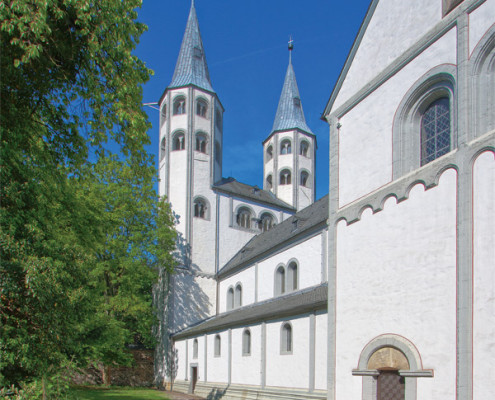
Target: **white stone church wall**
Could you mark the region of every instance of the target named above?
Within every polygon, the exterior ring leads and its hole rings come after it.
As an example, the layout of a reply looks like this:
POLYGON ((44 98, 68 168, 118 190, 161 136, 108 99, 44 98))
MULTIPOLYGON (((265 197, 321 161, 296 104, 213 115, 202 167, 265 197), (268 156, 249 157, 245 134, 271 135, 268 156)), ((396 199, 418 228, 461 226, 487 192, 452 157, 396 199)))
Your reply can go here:
POLYGON ((244 270, 219 282, 219 297, 220 313, 227 311, 227 292, 231 286, 235 289, 235 288, 238 283, 240 283, 242 287, 242 306, 246 306, 255 302, 256 280, 255 267, 252 266, 244 270))
POLYGON ((417 399, 438 399, 455 398, 456 374, 456 172, 451 169, 441 175, 438 187, 425 191, 421 185, 417 185, 411 190, 409 199, 397 204, 394 198, 387 200, 382 211, 375 214, 366 209, 361 220, 348 226, 344 221, 339 223, 337 233, 337 286, 336 300, 337 306, 336 347, 336 388, 337 398, 358 400, 362 398, 362 377, 353 376, 351 372, 357 365, 361 352, 368 342, 381 334, 390 333, 405 337, 415 345, 421 356, 424 369, 433 369, 434 378, 417 378, 417 399))
POLYGON ((170 172, 170 179, 168 199, 175 214, 179 216, 178 223, 176 226, 177 231, 184 235, 185 235, 186 206, 185 202, 187 190, 187 182, 185 178, 187 169, 187 151, 172 151, 170 154, 170 162, 173 168, 170 172))
POLYGON ((228 331, 222 331, 217 333, 207 334, 207 362, 208 374, 207 376, 208 382, 217 382, 224 383, 228 382, 228 370, 229 348, 229 338, 228 331), (220 355, 215 357, 215 336, 220 334, 221 342, 220 355))
POLYGON ((178 361, 177 366, 177 374, 175 378, 175 379, 180 380, 185 380, 187 375, 186 371, 187 371, 186 367, 187 363, 186 356, 186 340, 183 340, 175 342, 175 349, 177 352, 177 357, 178 361))
POLYGON ((243 355, 242 348, 242 336, 245 328, 240 328, 232 329, 232 365, 231 380, 233 384, 260 385, 261 383, 261 324, 248 326, 251 333, 251 355, 243 355))
POLYGON ((398 107, 404 97, 413 84, 431 69, 442 64, 456 64, 456 30, 453 28, 419 55, 362 101, 353 108, 339 120, 341 125, 339 137, 339 203, 341 207, 379 188, 392 180, 392 139, 394 119, 398 107))
POLYGON ((493 24, 493 19, 495 15, 495 0, 488 0, 469 14, 469 51, 471 55, 476 46, 483 36, 493 24))
POLYGON ((495 168, 494 153, 486 152, 476 160, 473 171, 473 220, 474 224, 473 237, 473 329, 474 333, 473 342, 473 400, 493 399, 493 371, 495 356, 495 246, 495 221, 493 217, 495 213, 495 168))
POLYGON ((327 360, 328 356, 327 351, 328 348, 327 343, 327 329, 328 319, 326 310, 324 311, 320 311, 316 313, 315 324, 315 389, 320 390, 327 390, 327 360))

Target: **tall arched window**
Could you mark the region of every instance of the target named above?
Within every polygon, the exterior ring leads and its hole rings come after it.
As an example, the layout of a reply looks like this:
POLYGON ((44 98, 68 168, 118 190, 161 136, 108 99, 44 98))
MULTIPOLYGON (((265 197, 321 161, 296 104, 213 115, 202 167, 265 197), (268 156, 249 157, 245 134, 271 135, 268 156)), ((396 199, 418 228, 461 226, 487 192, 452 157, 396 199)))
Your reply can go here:
POLYGON ((249 329, 245 329, 243 333, 242 342, 242 354, 243 356, 247 356, 251 355, 251 334, 249 329))
POLYGON ((208 140, 206 135, 202 133, 197 133, 196 136, 196 151, 207 154, 207 144, 208 140))
POLYGON ((174 99, 173 108, 173 115, 179 115, 184 114, 186 113, 185 98, 186 97, 181 96, 174 99))
POLYGON ((217 128, 222 129, 222 113, 219 108, 218 110, 217 108, 215 115, 215 123, 217 127, 217 128))
POLYGON ((282 325, 281 334, 281 340, 280 338, 281 347, 280 345, 281 354, 292 354, 293 348, 293 341, 292 328, 291 324, 287 322, 282 325))
POLYGON ((167 117, 167 106, 168 105, 164 104, 163 105, 160 112, 160 126, 163 126, 166 121, 167 117))
POLYGON ((301 171, 300 176, 300 185, 304 187, 309 187, 309 175, 307 171, 301 171))
POLYGON ((268 175, 266 178, 266 186, 268 190, 271 190, 273 188, 272 175, 268 175))
POLYGON ((241 284, 237 284, 235 288, 234 299, 234 307, 237 308, 242 306, 242 288, 241 284))
POLYGON ((270 161, 273 157, 273 148, 271 144, 267 149, 266 152, 266 162, 270 161))
POLYGON ((285 293, 285 270, 284 266, 280 265, 276 270, 275 275, 275 296, 280 295, 285 293))
POLYGON ((424 165, 449 152, 451 147, 450 139, 451 135, 450 108, 449 100, 446 96, 436 100, 429 105, 422 115, 421 120, 421 165, 424 165))
POLYGON ((227 302, 226 306, 227 310, 232 310, 234 307, 234 289, 231 287, 230 287, 227 292, 227 302))
POLYGON ((280 147, 280 154, 284 155, 286 154, 290 154, 292 153, 291 146, 291 141, 287 139, 286 139, 282 141, 280 147))
POLYGON ((259 229, 263 232, 267 231, 272 228, 274 224, 274 220, 273 216, 267 213, 263 213, 259 221, 259 229))
POLYGON ((280 172, 280 177, 279 184, 282 185, 290 185, 291 183, 291 174, 290 170, 286 169, 285 169, 280 172))
POLYGON ((198 99, 196 103, 196 115, 206 118, 207 117, 208 103, 203 99, 198 99))
POLYGON ((204 199, 200 198, 198 198, 194 200, 194 217, 200 218, 203 219, 207 219, 208 217, 208 210, 207 203, 204 199))
POLYGON ((183 132, 179 132, 175 134, 173 138, 172 149, 174 151, 184 150, 185 148, 185 136, 183 132))
POLYGON ((220 357, 221 355, 221 338, 219 334, 216 334, 214 340, 214 356, 216 357, 220 357))
POLYGON ((198 358, 198 340, 196 339, 194 339, 193 344, 193 358, 196 359, 198 358))
POLYGON ((296 262, 293 261, 289 263, 287 270, 287 290, 289 291, 293 291, 298 289, 298 266, 296 262))
POLYGON ((160 143, 160 161, 161 161, 165 158, 166 150, 166 139, 167 138, 163 137, 160 143))
POLYGON ((302 140, 300 144, 300 155, 305 156, 303 157, 308 157, 309 148, 309 144, 306 140, 302 140))
POLYGON ((236 220, 238 227, 249 229, 251 228, 251 212, 248 208, 244 207, 241 207, 238 212, 236 220))

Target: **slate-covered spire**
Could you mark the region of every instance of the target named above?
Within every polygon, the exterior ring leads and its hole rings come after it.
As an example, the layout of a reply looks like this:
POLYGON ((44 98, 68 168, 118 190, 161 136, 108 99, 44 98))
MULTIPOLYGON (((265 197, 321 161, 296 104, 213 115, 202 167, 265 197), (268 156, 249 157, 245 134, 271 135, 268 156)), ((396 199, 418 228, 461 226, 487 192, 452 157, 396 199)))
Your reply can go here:
POLYGON ((191 7, 181 47, 171 84, 170 83, 169 88, 179 87, 191 84, 208 91, 214 92, 211 84, 198 22, 195 8, 193 0, 191 3, 191 7))
POLYGON ((289 65, 287 70, 283 87, 279 102, 271 134, 272 132, 288 130, 297 128, 305 132, 313 134, 312 132, 306 123, 294 71, 292 66, 291 57, 293 46, 293 41, 289 40, 289 65))

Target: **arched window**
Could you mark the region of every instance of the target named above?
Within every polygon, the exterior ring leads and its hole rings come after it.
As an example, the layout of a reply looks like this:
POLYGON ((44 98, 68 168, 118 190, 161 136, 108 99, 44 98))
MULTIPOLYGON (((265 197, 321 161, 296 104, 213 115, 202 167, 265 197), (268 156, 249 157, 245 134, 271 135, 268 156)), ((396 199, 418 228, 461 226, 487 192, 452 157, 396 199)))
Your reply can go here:
POLYGON ((291 146, 291 141, 287 139, 286 139, 281 142, 280 150, 280 154, 284 155, 286 154, 290 154, 292 153, 291 146))
POLYGON ((208 219, 208 208, 206 200, 201 198, 198 198, 194 200, 194 217, 200 218, 203 219, 208 219))
POLYGON ((302 140, 300 144, 300 155, 305 156, 303 157, 308 157, 309 149, 309 144, 306 140, 302 140))
POLYGON ((445 96, 432 102, 426 109, 422 115, 421 120, 421 165, 424 165, 449 152, 451 145, 450 141, 451 135, 450 108, 449 99, 445 96))
POLYGON ((173 143, 172 150, 175 151, 184 150, 185 148, 185 136, 183 132, 179 132, 175 134, 173 138, 173 143))
POLYGON ((235 288, 234 299, 234 307, 237 308, 242 306, 242 288, 241 284, 237 284, 235 288))
POLYGON ((275 275, 275 295, 277 296, 285 293, 285 270, 284 266, 280 265, 276 270, 275 275))
POLYGON ((267 231, 273 227, 274 223, 274 219, 272 215, 267 213, 263 213, 259 221, 259 229, 263 232, 267 231))
POLYGON ((251 228, 251 213, 249 209, 245 207, 241 207, 238 212, 236 220, 238 228, 239 227, 249 229, 251 228))
POLYGON ((267 149, 266 152, 266 162, 270 161, 273 157, 273 148, 271 144, 267 149))
POLYGON ((198 99, 196 103, 196 115, 206 118, 207 117, 208 103, 203 99, 198 99))
POLYGON ((293 348, 293 341, 292 328, 291 324, 287 322, 282 325, 280 342, 280 346, 281 354, 292 354, 293 348))
POLYGON ((198 133, 197 135, 196 133, 196 151, 207 154, 207 141, 208 143, 207 137, 206 135, 202 133, 198 133))
POLYGON ((193 358, 196 359, 198 358, 198 340, 196 339, 194 339, 193 344, 193 358))
POLYGON ((226 306, 227 310, 232 310, 234 307, 234 289, 231 287, 230 287, 227 292, 227 302, 226 306))
POLYGON ((160 143, 160 155, 159 157, 161 162, 165 157, 166 151, 166 139, 167 138, 163 137, 160 143))
POLYGON ((304 187, 309 187, 309 175, 307 171, 301 171, 300 176, 300 185, 304 187))
POLYGON ((173 108, 173 115, 178 115, 185 114, 186 112, 185 101, 185 97, 181 96, 174 99, 173 108))
POLYGON ((216 357, 220 357, 221 355, 221 338, 219 334, 216 334, 214 340, 214 356, 216 357))
POLYGON ((266 179, 266 186, 268 190, 271 190, 273 188, 272 175, 268 175, 266 179))
POLYGON ((280 172, 280 177, 279 184, 282 185, 290 185, 291 183, 291 174, 290 170, 285 169, 280 172))
POLYGON ((167 116, 167 106, 168 105, 164 104, 163 105, 160 112, 160 126, 164 126, 162 125, 166 122, 167 116))
POLYGON ((219 108, 218 110, 217 108, 215 115, 216 115, 215 119, 215 123, 218 128, 221 129, 222 129, 222 113, 219 108))
POLYGON ((289 291, 293 291, 298 289, 298 266, 296 262, 293 261, 289 263, 287 270, 287 290, 289 291))
POLYGON ((245 329, 243 333, 242 340, 242 354, 243 356, 247 356, 251 355, 251 334, 249 329, 245 329))

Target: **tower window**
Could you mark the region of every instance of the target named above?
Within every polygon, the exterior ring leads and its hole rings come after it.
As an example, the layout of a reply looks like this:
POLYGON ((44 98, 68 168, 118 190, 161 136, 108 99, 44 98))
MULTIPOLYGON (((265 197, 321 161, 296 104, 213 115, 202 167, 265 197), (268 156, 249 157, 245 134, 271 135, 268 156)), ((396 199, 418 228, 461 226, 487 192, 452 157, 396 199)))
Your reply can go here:
POLYGON ((197 134, 196 135, 196 151, 207 154, 207 137, 205 134, 199 133, 197 134))
POLYGON ((445 154, 450 151, 450 143, 451 131, 449 98, 443 97, 430 104, 423 114, 421 120, 421 165, 424 165, 445 154))
POLYGON ((286 323, 282 325, 281 334, 281 354, 292 354, 293 344, 292 332, 292 328, 291 324, 287 322, 288 323, 286 323))
POLYGON ((160 161, 161 161, 165 158, 166 150, 166 139, 167 138, 163 137, 160 144, 160 161))
POLYGON ((259 224, 259 229, 263 232, 267 231, 273 227, 274 223, 274 219, 273 219, 272 215, 271 215, 267 213, 263 213, 260 219, 259 224))
POLYGON ((241 207, 243 208, 240 208, 237 214, 237 225, 242 228, 250 229, 251 227, 251 213, 249 209, 245 207, 241 207))
POLYGON ((300 178, 300 185, 304 187, 309 187, 309 176, 308 172, 304 171, 301 171, 300 178))
POLYGON ((208 215, 208 213, 207 215, 208 209, 207 204, 205 200, 201 198, 198 198, 194 200, 194 217, 200 218, 203 219, 207 219, 208 215))
POLYGON ((273 157, 273 148, 271 145, 267 148, 266 153, 266 162, 270 161, 273 157))
POLYGON ((273 188, 272 175, 268 175, 266 179, 266 186, 268 190, 271 190, 273 188))
POLYGON ((206 101, 202 99, 198 99, 196 103, 196 115, 206 118, 207 117, 207 113, 208 105, 206 101))
POLYGON ((291 146, 291 141, 287 139, 286 139, 282 141, 280 149, 280 154, 284 155, 286 154, 290 154, 292 153, 291 146))
POLYGON ((242 352, 243 356, 247 356, 251 355, 251 336, 250 331, 249 329, 245 329, 243 333, 242 344, 242 352))
POLYGON ((180 132, 178 133, 176 133, 173 138, 173 145, 172 150, 175 151, 184 150, 185 148, 185 138, 184 133, 180 132))
POLYGON ((300 155, 305 156, 303 157, 308 157, 309 147, 309 145, 307 141, 303 140, 300 144, 300 155))
POLYGON ((177 98, 174 101, 173 109, 173 113, 174 115, 178 115, 185 114, 186 112, 185 101, 185 97, 182 96, 177 98))
POLYGON ((220 129, 222 129, 222 114, 220 110, 221 109, 217 109, 215 115, 216 113, 215 122, 216 126, 220 129))
POLYGON ((160 126, 164 126, 162 125, 166 122, 167 116, 167 108, 166 104, 164 104, 161 109, 160 115, 161 119, 160 118, 161 123, 160 126))
POLYGON ((291 173, 289 170, 285 169, 280 172, 280 177, 279 184, 282 185, 290 185, 291 183, 291 173))

